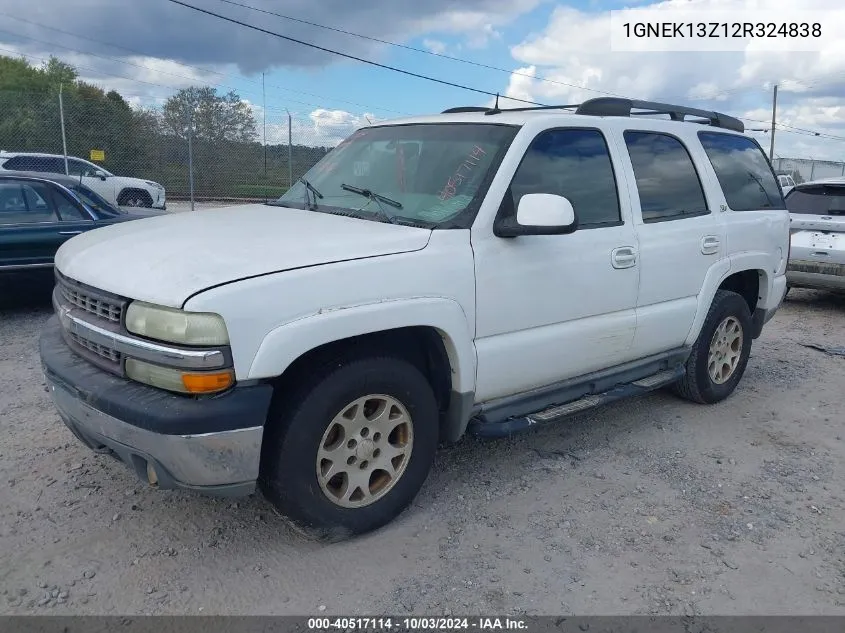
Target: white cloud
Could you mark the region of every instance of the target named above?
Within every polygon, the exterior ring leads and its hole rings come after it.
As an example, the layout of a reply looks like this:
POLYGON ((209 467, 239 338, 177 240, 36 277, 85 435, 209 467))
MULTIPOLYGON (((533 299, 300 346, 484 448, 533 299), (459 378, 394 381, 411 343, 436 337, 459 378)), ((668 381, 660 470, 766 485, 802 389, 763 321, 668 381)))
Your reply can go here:
POLYGON ((439 40, 427 38, 423 40, 423 44, 425 48, 432 52, 437 54, 441 54, 445 53, 447 49, 447 45, 443 42, 439 40))
MULTIPOLYGON (((558 6, 544 29, 512 47, 511 53, 518 67, 515 72, 548 78, 558 83, 540 81, 513 74, 507 84, 506 95, 544 103, 571 103, 610 93, 620 96, 684 103, 766 121, 771 119, 771 89, 774 82, 779 84, 779 123, 845 137, 845 107, 840 106, 845 95, 845 28, 835 31, 836 35, 826 40, 824 50, 816 52, 770 52, 750 47, 744 51, 709 53, 673 52, 611 52, 610 9, 622 8, 602 3, 603 12, 583 12, 570 7, 558 6)), ((845 7, 841 8, 839 0, 669 0, 665 2, 637 2, 660 11, 679 6, 706 8, 723 7, 738 11, 752 9, 772 19, 786 11, 834 10, 839 11, 825 28, 833 29, 837 21, 845 25, 845 7)), ((842 141, 805 136, 779 129, 776 138, 776 152, 783 156, 812 151, 815 155, 845 160, 842 141)), ((749 122, 749 127, 769 127, 759 123, 749 122)))

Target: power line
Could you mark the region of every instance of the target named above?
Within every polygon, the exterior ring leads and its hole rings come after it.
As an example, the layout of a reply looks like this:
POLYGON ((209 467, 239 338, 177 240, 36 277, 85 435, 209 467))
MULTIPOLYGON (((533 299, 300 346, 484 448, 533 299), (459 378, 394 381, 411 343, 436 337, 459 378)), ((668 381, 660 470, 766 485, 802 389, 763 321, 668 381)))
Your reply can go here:
POLYGON ((342 29, 256 7, 231 0, 219 0, 220 2, 303 24, 386 45, 461 63, 512 75, 520 76, 540 81, 607 95, 619 97, 623 96, 614 93, 548 78, 510 70, 487 64, 395 42, 342 29))
MULTIPOLYGON (((22 37, 51 46, 57 46, 78 53, 98 57, 112 61, 132 65, 155 72, 161 73, 231 89, 235 88, 221 84, 215 84, 207 80, 186 77, 151 67, 78 50, 52 42, 48 42, 20 33, 2 30, 16 37, 22 37)), ((74 37, 128 52, 140 56, 147 57, 147 55, 139 51, 93 38, 39 23, 26 19, 0 12, 1 15, 42 28, 61 33, 74 37)), ((266 84, 267 86, 293 93, 301 94, 340 103, 344 103, 371 110, 378 110, 395 114, 407 115, 409 113, 359 103, 346 100, 288 88, 271 84, 266 84)), ((225 73, 192 65, 170 60, 177 65, 222 77, 233 77, 225 73)), ((244 81, 257 84, 261 82, 243 77, 244 81)))
POLYGON ((180 5, 198 12, 206 14, 223 20, 235 24, 282 39, 318 50, 384 69, 421 79, 489 96, 496 97, 533 105, 544 105, 537 102, 504 96, 493 92, 421 74, 397 67, 384 64, 324 47, 308 42, 287 36, 211 11, 177 0, 166 0, 172 3, 180 5))

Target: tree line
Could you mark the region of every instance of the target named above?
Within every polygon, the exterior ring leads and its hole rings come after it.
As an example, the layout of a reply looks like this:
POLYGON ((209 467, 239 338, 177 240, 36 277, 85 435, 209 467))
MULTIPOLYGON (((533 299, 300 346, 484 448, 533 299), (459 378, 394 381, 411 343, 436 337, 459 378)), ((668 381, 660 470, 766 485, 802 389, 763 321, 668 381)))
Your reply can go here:
MULTIPOLYGON (((74 67, 54 58, 37 67, 24 59, 0 56, 0 151, 63 153, 59 96, 61 90, 68 155, 89 159, 91 149, 103 150, 106 159, 98 162, 111 173, 154 180, 165 186, 169 196, 183 196, 189 193, 189 135, 193 163, 194 189, 196 197, 276 197, 288 189, 288 144, 260 144, 254 112, 235 92, 221 93, 210 87, 191 87, 180 90, 166 100, 161 108, 132 107, 122 95, 82 81, 74 67)), ((327 153, 330 148, 292 144, 291 171, 295 180, 327 153)))

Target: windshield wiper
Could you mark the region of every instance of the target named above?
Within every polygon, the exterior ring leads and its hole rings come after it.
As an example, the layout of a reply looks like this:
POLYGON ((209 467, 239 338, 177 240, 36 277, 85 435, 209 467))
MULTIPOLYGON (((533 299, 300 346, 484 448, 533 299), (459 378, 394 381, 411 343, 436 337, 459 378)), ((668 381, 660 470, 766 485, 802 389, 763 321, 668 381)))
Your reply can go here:
POLYGON ((307 180, 303 177, 299 177, 299 182, 305 186, 305 202, 309 210, 315 210, 317 207, 316 199, 322 199, 324 196, 307 180), (315 198, 312 202, 309 192, 315 196, 315 198))
POLYGON ((393 224, 397 223, 396 218, 385 209, 382 205, 382 202, 397 209, 402 209, 403 205, 399 202, 366 189, 355 187, 342 182, 341 189, 352 192, 367 198, 377 203, 383 217, 389 222, 393 224))

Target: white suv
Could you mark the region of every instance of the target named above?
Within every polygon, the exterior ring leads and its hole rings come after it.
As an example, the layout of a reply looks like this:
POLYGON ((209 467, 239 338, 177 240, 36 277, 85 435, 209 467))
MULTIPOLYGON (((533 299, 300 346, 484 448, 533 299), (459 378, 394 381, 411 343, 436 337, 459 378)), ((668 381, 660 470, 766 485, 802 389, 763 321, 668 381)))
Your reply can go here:
POLYGON ((689 401, 714 404, 731 395, 745 371, 752 343, 783 300, 789 243, 789 217, 774 173, 764 153, 735 118, 664 104, 604 98, 558 109, 492 110, 466 108, 369 126, 357 132, 326 156, 277 202, 147 219, 71 238, 57 253, 56 313, 41 336, 40 353, 54 402, 66 424, 89 447, 114 454, 151 485, 231 495, 251 493, 257 483, 282 512, 309 534, 330 539, 367 531, 389 522, 408 506, 426 479, 439 442, 455 442, 467 432, 496 437, 554 422, 607 402, 669 385, 689 401), (631 115, 632 111, 671 113, 674 121, 631 115))
MULTIPOLYGON (((111 203, 119 206, 159 208, 166 209, 166 197, 164 187, 156 182, 136 178, 116 176, 95 164, 79 158, 69 156, 67 160, 68 174, 81 178, 81 182, 111 203)), ((65 158, 61 155, 33 153, 0 152, 0 170, 24 172, 35 172, 65 174, 65 158)))

